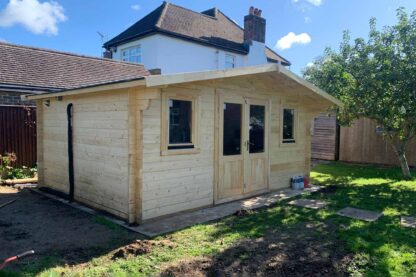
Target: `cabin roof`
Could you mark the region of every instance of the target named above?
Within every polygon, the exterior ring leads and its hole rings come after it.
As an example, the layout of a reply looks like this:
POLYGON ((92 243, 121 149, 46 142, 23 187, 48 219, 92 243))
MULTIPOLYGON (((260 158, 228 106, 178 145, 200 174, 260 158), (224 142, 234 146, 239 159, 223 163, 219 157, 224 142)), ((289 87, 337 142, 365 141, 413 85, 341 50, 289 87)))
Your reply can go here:
POLYGON ((224 79, 236 77, 256 77, 256 79, 263 75, 267 75, 269 79, 275 79, 285 83, 292 88, 299 88, 303 91, 311 93, 316 97, 322 98, 328 101, 333 105, 342 106, 342 104, 339 100, 293 73, 280 64, 268 64, 264 65, 221 70, 182 73, 161 75, 149 75, 140 80, 133 80, 117 82, 113 82, 76 89, 65 90, 58 92, 52 92, 35 95, 29 95, 24 98, 31 100, 54 97, 56 96, 80 94, 117 89, 135 87, 139 86, 153 88, 186 83, 206 81, 224 79))

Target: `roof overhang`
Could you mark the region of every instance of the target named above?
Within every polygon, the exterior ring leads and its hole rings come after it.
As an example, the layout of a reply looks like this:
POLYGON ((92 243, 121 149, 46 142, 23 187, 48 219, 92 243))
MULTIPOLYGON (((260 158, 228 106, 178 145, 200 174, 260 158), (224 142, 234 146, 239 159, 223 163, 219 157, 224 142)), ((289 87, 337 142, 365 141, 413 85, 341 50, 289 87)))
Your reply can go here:
POLYGON ((130 80, 114 83, 98 85, 76 89, 33 95, 27 95, 22 99, 33 100, 53 97, 108 91, 118 89, 124 89, 139 86, 153 88, 186 83, 224 79, 236 77, 241 77, 260 74, 275 74, 280 75, 289 80, 323 98, 337 106, 342 106, 342 104, 339 100, 305 80, 290 71, 280 64, 267 64, 257 66, 243 67, 232 69, 210 71, 192 72, 175 74, 159 75, 153 75, 145 77, 140 80, 130 80))
POLYGON ((264 65, 247 67, 243 67, 232 69, 212 71, 195 72, 164 75, 154 75, 146 77, 146 87, 154 87, 171 85, 185 83, 211 80, 245 76, 267 73, 273 73, 285 76, 284 77, 293 81, 299 85, 309 90, 337 106, 342 106, 342 104, 339 100, 307 81, 293 73, 280 64, 268 64, 264 65))
POLYGON ((4 83, 0 83, 0 91, 5 92, 19 93, 36 94, 46 93, 51 92, 58 91, 63 90, 58 88, 53 88, 34 86, 28 86, 17 84, 4 83))
POLYGON ((98 92, 109 91, 119 89, 123 89, 140 86, 145 86, 146 84, 144 77, 143 78, 131 80, 120 81, 95 85, 73 89, 62 90, 57 92, 46 92, 41 94, 37 94, 23 95, 21 100, 35 100, 48 98, 61 96, 65 96, 83 94, 98 92))

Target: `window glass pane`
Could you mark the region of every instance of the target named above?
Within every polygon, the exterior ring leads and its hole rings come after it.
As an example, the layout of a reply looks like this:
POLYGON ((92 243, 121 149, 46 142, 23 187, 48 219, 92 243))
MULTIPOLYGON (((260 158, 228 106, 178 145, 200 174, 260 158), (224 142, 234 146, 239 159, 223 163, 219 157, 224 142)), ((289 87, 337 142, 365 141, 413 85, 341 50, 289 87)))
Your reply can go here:
POLYGON ((169 144, 173 144, 192 143, 191 137, 192 131, 192 102, 183 100, 176 100, 170 99, 169 102, 169 144))
POLYGON ((294 113, 295 113, 294 109, 284 109, 283 114, 283 140, 287 142, 294 142, 294 113))
POLYGON ((265 140, 265 107, 257 105, 250 105, 250 120, 249 141, 250 145, 249 146, 249 153, 260 153, 264 152, 265 140))
POLYGON ((122 50, 121 55, 121 57, 122 61, 126 61, 134 63, 141 63, 141 47, 139 46, 135 47, 133 47, 126 49, 122 50))
POLYGON ((233 155, 237 155, 241 154, 241 150, 242 120, 242 104, 224 103, 224 111, 223 134, 223 155, 226 156, 233 155))

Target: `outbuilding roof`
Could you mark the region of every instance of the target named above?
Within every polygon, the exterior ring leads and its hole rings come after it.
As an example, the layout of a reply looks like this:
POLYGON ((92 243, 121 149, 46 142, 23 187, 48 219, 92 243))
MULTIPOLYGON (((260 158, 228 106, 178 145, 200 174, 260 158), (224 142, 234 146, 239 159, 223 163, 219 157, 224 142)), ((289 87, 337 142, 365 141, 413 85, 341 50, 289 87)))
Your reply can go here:
POLYGON ((139 79, 149 75, 149 72, 140 64, 129 63, 107 59, 91 57, 44 49, 16 45, 0 42, 0 90, 32 92, 32 93, 50 91, 66 90, 76 88, 92 86, 104 83, 120 82, 125 81, 139 79))
MULTIPOLYGON (((214 8, 200 13, 166 2, 121 33, 103 45, 107 49, 142 37, 157 33, 192 41, 198 43, 244 54, 248 54, 248 49, 244 42, 244 29, 237 24, 218 9, 214 8)), ((268 59, 273 62, 280 62, 285 65, 290 65, 290 62, 266 46, 265 53, 268 59)))
POLYGON ((137 87, 143 87, 154 88, 195 82, 215 80, 225 80, 229 78, 236 78, 240 77, 249 78, 251 77, 260 82, 262 76, 269 80, 274 80, 286 88, 291 91, 295 90, 315 99, 324 99, 332 105, 343 106, 339 100, 293 73, 280 64, 266 64, 256 66, 242 67, 231 69, 182 73, 159 75, 150 75, 141 80, 121 82, 117 84, 103 84, 96 86, 69 90, 58 92, 53 92, 36 95, 28 95, 24 98, 31 100, 48 98, 58 96, 85 94, 95 92, 111 91, 115 89, 123 89, 137 87))

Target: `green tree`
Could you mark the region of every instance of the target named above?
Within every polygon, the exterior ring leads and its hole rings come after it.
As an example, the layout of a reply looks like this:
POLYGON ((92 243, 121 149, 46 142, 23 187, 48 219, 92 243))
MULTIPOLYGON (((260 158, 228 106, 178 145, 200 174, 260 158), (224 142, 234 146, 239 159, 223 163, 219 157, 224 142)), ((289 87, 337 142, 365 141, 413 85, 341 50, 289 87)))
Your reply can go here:
POLYGON ((384 27, 381 31, 376 29, 376 19, 372 18, 370 22, 370 30, 368 39, 358 38, 351 42, 349 32, 345 30, 343 40, 338 51, 327 48, 322 56, 316 59, 313 65, 305 69, 303 73, 305 78, 334 96, 339 98, 344 104, 343 108, 338 108, 338 118, 341 125, 348 126, 357 118, 366 117, 375 121, 382 129, 382 135, 391 145, 399 160, 404 178, 410 179, 411 175, 406 157, 406 151, 410 142, 416 133, 416 10, 409 16, 403 7, 397 10, 397 25, 384 27))

